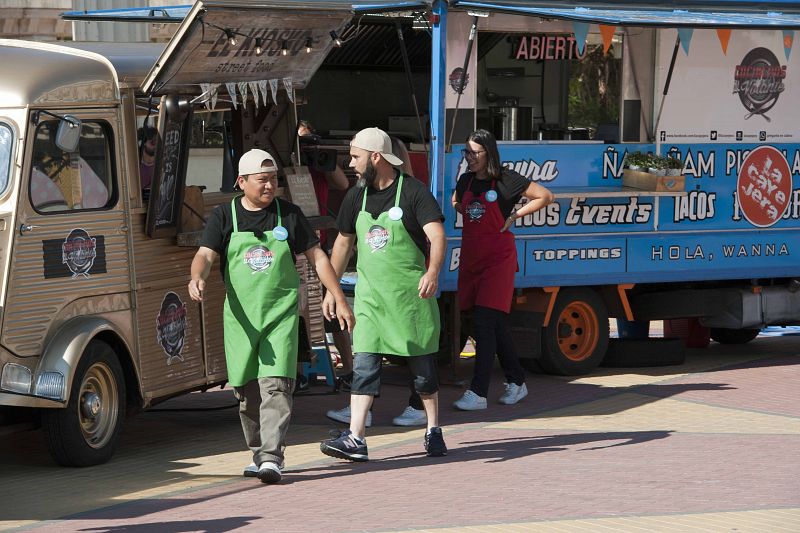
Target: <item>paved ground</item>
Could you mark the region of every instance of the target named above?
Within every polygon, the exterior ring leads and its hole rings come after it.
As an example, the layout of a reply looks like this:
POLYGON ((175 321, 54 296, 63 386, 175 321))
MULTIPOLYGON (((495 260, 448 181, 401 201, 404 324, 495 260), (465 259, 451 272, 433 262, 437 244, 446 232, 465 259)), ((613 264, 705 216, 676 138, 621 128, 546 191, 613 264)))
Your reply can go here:
POLYGON ((234 404, 229 390, 185 396, 158 407, 178 410, 147 412, 130 421, 112 463, 89 469, 56 468, 44 450, 38 430, 2 436, 0 447, 0 529, 97 532, 354 531, 764 531, 800 532, 800 337, 761 337, 747 346, 731 348, 713 344, 707 350, 691 350, 686 365, 656 369, 602 369, 584 378, 529 376, 530 397, 514 407, 497 405, 501 376, 495 375, 489 410, 477 413, 456 413, 449 405, 462 393, 459 387, 445 386, 442 392, 445 436, 452 453, 436 460, 422 455, 422 429, 391 428, 391 419, 406 405, 402 368, 387 372, 391 381, 375 408, 375 425, 368 434, 371 460, 368 464, 345 464, 320 455, 318 444, 334 426, 323 417, 326 410, 344 405, 344 395, 298 397, 287 456, 288 469, 282 484, 270 487, 238 475, 248 461, 235 410, 189 411, 234 404))

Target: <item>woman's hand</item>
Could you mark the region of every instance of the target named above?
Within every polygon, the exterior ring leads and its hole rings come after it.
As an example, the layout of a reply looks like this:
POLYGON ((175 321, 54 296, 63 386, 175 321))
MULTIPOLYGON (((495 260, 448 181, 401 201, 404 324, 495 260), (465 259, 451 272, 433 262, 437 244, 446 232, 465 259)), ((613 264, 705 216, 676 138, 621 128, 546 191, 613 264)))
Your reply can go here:
POLYGON ((506 219, 504 224, 501 229, 501 233, 507 231, 514 223, 517 220, 518 216, 516 212, 512 212, 507 219, 506 219))

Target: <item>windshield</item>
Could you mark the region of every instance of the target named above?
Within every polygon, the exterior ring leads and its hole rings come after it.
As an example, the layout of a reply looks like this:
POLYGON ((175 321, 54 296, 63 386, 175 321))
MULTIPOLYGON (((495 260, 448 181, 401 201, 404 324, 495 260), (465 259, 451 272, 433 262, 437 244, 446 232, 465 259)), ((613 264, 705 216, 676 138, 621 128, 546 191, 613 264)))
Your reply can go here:
POLYGON ((4 123, 0 122, 0 194, 5 192, 8 186, 11 172, 11 168, 13 137, 12 130, 10 126, 4 123))

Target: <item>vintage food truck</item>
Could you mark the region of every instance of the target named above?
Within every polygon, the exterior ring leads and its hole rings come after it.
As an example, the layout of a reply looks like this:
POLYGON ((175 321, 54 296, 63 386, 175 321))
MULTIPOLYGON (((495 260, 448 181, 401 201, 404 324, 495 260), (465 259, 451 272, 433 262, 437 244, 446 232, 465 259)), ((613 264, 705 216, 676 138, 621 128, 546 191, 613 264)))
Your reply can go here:
MULTIPOLYGON (((405 130, 414 155, 429 154, 427 164, 415 168, 444 208, 448 247, 439 300, 445 326, 441 351, 456 354, 461 345, 460 319, 455 300, 462 220, 448 202, 464 164, 459 145, 476 126, 495 131, 504 164, 554 190, 558 201, 516 224, 519 270, 512 318, 527 365, 563 375, 589 372, 602 361, 609 341, 608 317, 632 320, 697 317, 722 341, 747 342, 763 325, 800 323, 800 193, 796 188, 800 166, 794 80, 800 77, 793 40, 800 12, 789 2, 681 1, 663 3, 621 2, 433 2, 253 1, 217 0, 174 9, 70 14, 75 19, 180 22, 178 30, 162 52, 156 45, 50 45, 4 41, 0 111, 0 233, 2 240, 0 359, 0 405, 39 409, 49 448, 60 464, 91 465, 110 458, 125 411, 226 381, 219 316, 225 289, 214 284, 202 306, 189 302, 186 287, 194 240, 181 225, 184 185, 195 172, 187 145, 192 113, 205 106, 230 108, 222 157, 229 181, 236 157, 253 146, 273 150, 290 176, 299 103, 305 117, 327 125, 329 139, 346 152, 348 136, 361 127, 377 125, 392 132, 402 123, 423 124, 419 135, 405 130), (626 153, 671 154, 682 162, 683 176, 628 188, 624 179, 626 153), (146 115, 157 115, 162 142, 150 198, 146 202, 138 183, 137 127, 146 115), (410 111, 404 81, 415 91, 430 94, 410 111), (586 104, 602 89, 608 96, 599 110, 586 104)), ((232 196, 209 186, 189 212, 205 212, 232 196)))

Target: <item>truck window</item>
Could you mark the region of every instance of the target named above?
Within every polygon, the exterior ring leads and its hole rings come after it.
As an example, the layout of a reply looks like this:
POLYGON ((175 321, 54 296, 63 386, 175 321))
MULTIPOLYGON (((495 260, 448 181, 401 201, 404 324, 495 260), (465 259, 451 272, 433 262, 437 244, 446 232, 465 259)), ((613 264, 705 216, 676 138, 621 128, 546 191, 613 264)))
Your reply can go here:
POLYGON ((13 142, 13 133, 11 128, 6 124, 0 122, 0 194, 4 193, 8 186, 11 170, 11 166, 13 142))
POLYGON ((64 152, 55 145, 55 136, 58 126, 58 120, 49 120, 38 123, 34 136, 32 166, 30 181, 30 200, 36 212, 47 213, 81 210, 106 209, 114 205, 116 198, 116 183, 111 146, 110 126, 106 123, 97 121, 83 121, 78 151, 74 153, 64 152))

